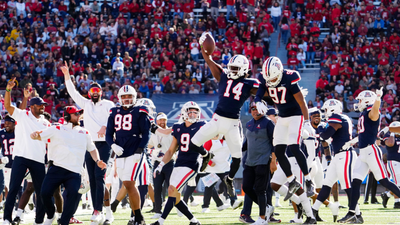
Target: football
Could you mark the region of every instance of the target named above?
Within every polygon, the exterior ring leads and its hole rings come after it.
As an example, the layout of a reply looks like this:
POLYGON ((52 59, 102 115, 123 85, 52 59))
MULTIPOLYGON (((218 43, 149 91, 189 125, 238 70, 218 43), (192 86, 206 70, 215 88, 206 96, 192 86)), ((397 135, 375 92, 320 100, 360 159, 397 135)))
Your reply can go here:
POLYGON ((207 54, 210 55, 214 52, 215 46, 215 41, 213 37, 208 32, 206 35, 206 38, 203 43, 202 46, 207 54))

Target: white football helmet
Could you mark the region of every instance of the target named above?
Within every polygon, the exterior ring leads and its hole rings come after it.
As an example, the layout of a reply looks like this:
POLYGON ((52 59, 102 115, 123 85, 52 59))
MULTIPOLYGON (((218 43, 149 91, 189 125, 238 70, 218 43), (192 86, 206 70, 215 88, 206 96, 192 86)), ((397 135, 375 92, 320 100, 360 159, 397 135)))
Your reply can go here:
MULTIPOLYGON (((121 106, 126 107, 130 107, 134 105, 135 105, 137 96, 137 92, 136 91, 132 86, 128 85, 124 85, 119 89, 118 94, 118 98, 121 105, 121 106), (125 104, 126 101, 123 101, 122 98, 123 95, 132 95, 132 97, 129 102, 130 103, 125 104)), ((125 98, 124 100, 126 100, 125 98)))
MULTIPOLYGON (((388 126, 391 127, 400 127, 400 122, 399 121, 395 121, 393 122, 388 126)), ((399 133, 395 133, 396 135, 400 135, 399 133)))
POLYGON ((264 63, 262 69, 262 74, 268 86, 273 87, 277 86, 280 82, 282 80, 283 74, 283 67, 282 63, 280 59, 276 57, 269 57, 264 63))
POLYGON ((154 118, 156 118, 157 114, 156 111, 156 107, 153 102, 153 101, 147 98, 141 98, 137 100, 137 104, 139 105, 143 105, 148 107, 150 111, 149 114, 150 115, 154 118))
POLYGON ((201 110, 197 103, 192 101, 188 101, 190 102, 185 103, 182 108, 181 111, 181 116, 184 122, 185 121, 187 120, 189 122, 194 123, 200 120, 201 110), (198 111, 196 117, 190 117, 189 114, 189 110, 191 109, 195 109, 198 111))
POLYGON ((234 79, 234 80, 247 75, 249 68, 249 62, 247 58, 245 56, 241 55, 235 55, 229 60, 228 65, 227 64, 228 70, 227 77, 230 79, 234 79))
POLYGON ((324 111, 324 112, 326 120, 327 119, 331 117, 333 113, 337 114, 341 114, 343 109, 343 106, 341 102, 335 99, 326 100, 321 109, 324 111))
POLYGON ((365 90, 359 93, 359 94, 356 98, 357 101, 358 99, 358 103, 354 104, 354 110, 357 111, 362 111, 369 106, 373 105, 377 97, 375 93, 369 90, 365 90))

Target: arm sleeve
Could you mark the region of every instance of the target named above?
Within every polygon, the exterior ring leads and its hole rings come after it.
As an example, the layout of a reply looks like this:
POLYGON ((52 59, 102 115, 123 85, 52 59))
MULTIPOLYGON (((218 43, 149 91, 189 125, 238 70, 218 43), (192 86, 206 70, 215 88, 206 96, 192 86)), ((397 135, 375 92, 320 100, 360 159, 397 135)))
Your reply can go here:
POLYGON ((57 131, 59 126, 52 126, 45 129, 41 130, 38 131, 41 131, 40 135, 43 142, 49 142, 49 139, 51 139, 57 131))
POLYGON ((266 84, 266 83, 264 79, 261 74, 260 74, 258 78, 258 79, 260 82, 259 87, 256 94, 255 98, 255 102, 258 102, 262 100, 266 91, 267 91, 266 84))
POLYGON ((111 113, 108 118, 107 127, 106 125, 106 130, 105 139, 108 145, 111 146, 113 143, 114 145, 114 131, 115 133, 114 126, 114 117, 111 113))
POLYGON ((142 138, 140 144, 139 143, 139 148, 144 148, 146 147, 148 142, 150 138, 150 122, 149 117, 147 114, 143 113, 142 112, 139 118, 139 125, 140 133, 142 134, 142 138))
MULTIPOLYGON (((273 138, 274 128, 275 126, 272 121, 269 121, 267 125, 267 135, 270 141, 272 146, 273 146, 273 138)), ((274 148, 272 148, 272 152, 274 152, 274 148)))
POLYGON ((328 126, 325 130, 320 133, 320 137, 324 140, 326 140, 333 136, 333 134, 334 134, 336 130, 331 126, 328 126))
POLYGON ((86 131, 87 143, 87 147, 86 147, 88 152, 90 152, 96 150, 96 148, 95 144, 94 144, 92 139, 91 136, 88 131, 86 131))
POLYGON ((65 82, 68 93, 74 101, 80 108, 84 108, 85 107, 85 103, 89 100, 86 99, 82 96, 79 93, 75 88, 71 80, 72 79, 70 79, 65 82))

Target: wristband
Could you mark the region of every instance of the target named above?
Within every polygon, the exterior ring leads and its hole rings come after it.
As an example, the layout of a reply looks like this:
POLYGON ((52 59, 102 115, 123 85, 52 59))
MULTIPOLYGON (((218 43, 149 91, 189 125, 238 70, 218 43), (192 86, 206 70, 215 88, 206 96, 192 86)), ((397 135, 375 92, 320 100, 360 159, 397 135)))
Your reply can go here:
POLYGON ((166 164, 162 161, 161 161, 158 166, 164 167, 163 166, 166 164))
POLYGON ((391 133, 390 135, 391 137, 395 137, 395 133, 391 133))
POLYGON ((101 160, 97 159, 96 164, 101 160))
POLYGON ((6 92, 11 92, 11 89, 7 89, 6 87, 6 92))

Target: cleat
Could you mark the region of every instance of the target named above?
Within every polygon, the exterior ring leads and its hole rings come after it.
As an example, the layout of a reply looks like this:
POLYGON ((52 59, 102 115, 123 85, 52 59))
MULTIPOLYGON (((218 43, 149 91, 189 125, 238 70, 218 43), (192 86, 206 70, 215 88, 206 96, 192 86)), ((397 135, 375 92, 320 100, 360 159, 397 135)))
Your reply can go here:
POLYGON ((233 185, 233 180, 229 179, 228 175, 225 176, 223 181, 224 181, 227 187, 227 189, 228 195, 232 197, 235 196, 236 193, 235 192, 234 183, 233 185))
POLYGON ((92 210, 92 208, 90 204, 87 204, 87 210, 92 210))
POLYGON ((364 201, 363 205, 364 204, 369 204, 369 202, 368 201, 364 201))
POLYGON ((341 223, 348 223, 352 221, 356 221, 357 219, 354 213, 352 213, 348 212, 345 217, 344 217, 336 222, 341 223))
MULTIPOLYGON (((157 220, 156 222, 149 224, 152 225, 160 225, 160 224, 157 220)), ((129 225, 129 224, 128 223, 128 225, 129 225)))
POLYGON ((161 217, 161 213, 156 213, 150 218, 153 219, 159 219, 161 217))
POLYGON ((154 206, 151 210, 146 212, 147 213, 156 213, 154 208, 154 206))
POLYGON ((251 218, 251 216, 243 214, 241 214, 239 218, 239 221, 243 223, 252 223, 256 222, 251 218))
POLYGON ((224 205, 226 204, 222 205, 218 207, 217 208, 218 211, 221 211, 226 209, 230 207, 230 205, 224 205))
POLYGON ((53 221, 56 219, 56 215, 54 213, 53 218, 50 219, 46 218, 45 223, 44 221, 43 225, 52 225, 53 221))
POLYGON ((297 219, 298 220, 302 220, 302 217, 305 212, 305 211, 302 206, 301 203, 296 205, 298 210, 297 219))
POLYGON ((145 221, 144 220, 140 222, 136 222, 136 220, 133 225, 146 225, 145 221))
POLYGON ((312 208, 313 214, 317 222, 324 222, 324 221, 321 217, 320 219, 319 212, 319 211, 312 208))
MULTIPOLYGON (((72 217, 69 222, 69 224, 83 224, 83 222, 82 222, 77 219, 73 217, 72 217)), ((60 221, 59 224, 61 224, 60 221)))
POLYGON ((363 216, 362 218, 362 214, 360 211, 360 215, 356 215, 356 217, 359 223, 362 223, 360 224, 364 223, 363 216))
MULTIPOLYGON (((12 222, 11 224, 14 225, 19 225, 22 221, 20 217, 15 217, 15 218, 12 222)), ((3 224, 4 225, 4 223, 8 222, 8 220, 5 220, 3 224)))
POLYGON ((348 207, 346 206, 340 205, 340 202, 339 205, 339 209, 346 209, 348 207))
POLYGON ((203 172, 206 168, 207 167, 209 162, 214 156, 214 154, 213 153, 209 153, 204 157, 202 157, 203 161, 202 159, 202 164, 200 170, 200 172, 203 172))
POLYGON ((287 201, 293 194, 294 193, 301 187, 300 183, 297 182, 295 177, 295 179, 291 182, 289 184, 288 191, 286 197, 285 195, 284 201, 287 201))
POLYGON ((258 220, 251 224, 254 225, 263 225, 268 224, 268 222, 260 217, 257 219, 258 220))
POLYGON ((209 213, 210 211, 210 209, 208 208, 203 208, 201 213, 209 213))
POLYGON ((190 224, 188 225, 200 225, 202 224, 198 221, 196 222, 190 222, 190 224))
POLYGON ((316 194, 315 191, 314 185, 312 181, 311 180, 307 180, 309 181, 306 181, 307 195, 307 197, 310 197, 315 195, 316 194))
MULTIPOLYGON (((129 220, 127 224, 128 225, 134 225, 135 221, 134 223, 134 220, 129 220)), ((157 224, 160 224, 158 222, 157 220, 157 224)))
POLYGON ((199 205, 200 204, 194 201, 193 200, 190 204, 190 206, 195 207, 199 205))
POLYGON ((394 209, 400 209, 400 202, 395 202, 394 207, 394 209))
POLYGON ((104 225, 111 225, 111 221, 107 219, 106 219, 103 224, 104 225))
POLYGON ((235 201, 232 206, 233 210, 235 210, 243 206, 243 200, 237 200, 239 199, 235 200, 235 201))
POLYGON ((389 199, 389 197, 385 194, 387 193, 381 193, 382 203, 383 207, 386 208, 387 208, 387 203, 389 199))
POLYGON ((300 223, 304 222, 300 219, 293 219, 288 222, 290 223, 300 223))
POLYGON ((86 202, 85 204, 84 202, 82 205, 82 210, 86 210, 87 206, 86 202))
POLYGON ((317 224, 317 223, 316 219, 309 217, 307 217, 306 221, 302 224, 317 224))
POLYGON ((119 204, 119 202, 115 201, 110 205, 110 207, 113 213, 115 213, 117 208, 119 204))
POLYGON ((102 212, 98 211, 99 210, 94 210, 93 214, 91 218, 91 222, 100 222, 102 219, 102 212))
POLYGON ((270 217, 268 222, 271 223, 281 223, 281 220, 279 219, 275 219, 275 218, 271 216, 272 217, 270 217))
POLYGON ((267 204, 265 214, 265 221, 268 222, 269 220, 269 219, 273 213, 274 209, 274 207, 270 206, 267 204))

